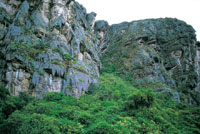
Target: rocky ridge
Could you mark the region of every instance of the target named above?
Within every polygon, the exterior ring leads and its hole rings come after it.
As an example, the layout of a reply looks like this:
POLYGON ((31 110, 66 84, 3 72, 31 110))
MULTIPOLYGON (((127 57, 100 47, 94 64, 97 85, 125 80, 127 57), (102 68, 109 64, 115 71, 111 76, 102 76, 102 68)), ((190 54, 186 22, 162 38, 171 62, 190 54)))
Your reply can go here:
POLYGON ((29 0, 0 0, 0 79, 0 83, 10 90, 13 95, 18 95, 19 92, 24 91, 29 92, 32 96, 40 97, 46 92, 63 92, 67 95, 71 95, 79 97, 86 92, 91 84, 97 84, 102 61, 104 71, 108 69, 115 72, 123 78, 132 81, 135 86, 146 87, 150 88, 156 92, 169 92, 178 102, 185 101, 194 104, 199 104, 200 90, 199 74, 200 70, 199 42, 196 39, 195 30, 189 25, 182 21, 171 18, 149 19, 130 22, 125 22, 109 26, 108 22, 104 21, 95 21, 96 13, 87 13, 86 9, 80 4, 73 0, 37 0, 33 1, 29 0))
POLYGON ((196 39, 195 30, 189 25, 184 22, 177 19, 169 18, 162 18, 158 19, 149 19, 130 22, 126 22, 109 26, 107 24, 105 21, 100 21, 95 24, 100 25, 105 24, 103 30, 96 28, 97 30, 96 34, 99 35, 100 39, 103 43, 101 45, 102 54, 104 66, 110 67, 117 72, 121 76, 125 78, 133 78, 133 82, 138 86, 150 88, 157 92, 171 92, 175 99, 179 102, 184 101, 194 104, 199 103, 198 99, 200 95, 199 78, 199 47, 198 43, 196 39))

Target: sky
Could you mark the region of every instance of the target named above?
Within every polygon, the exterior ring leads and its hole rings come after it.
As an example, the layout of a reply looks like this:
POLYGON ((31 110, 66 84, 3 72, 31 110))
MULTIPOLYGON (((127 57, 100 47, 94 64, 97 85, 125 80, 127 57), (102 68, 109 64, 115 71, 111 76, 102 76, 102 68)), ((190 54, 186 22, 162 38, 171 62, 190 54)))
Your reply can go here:
POLYGON ((104 20, 108 21, 109 24, 115 24, 120 23, 126 21, 130 21, 143 19, 154 18, 161 18, 170 17, 179 19, 184 21, 188 24, 192 25, 196 31, 198 41, 199 39, 200 41, 200 0, 76 0, 86 8, 88 13, 93 11, 93 12, 97 13, 96 21, 97 20, 104 20))

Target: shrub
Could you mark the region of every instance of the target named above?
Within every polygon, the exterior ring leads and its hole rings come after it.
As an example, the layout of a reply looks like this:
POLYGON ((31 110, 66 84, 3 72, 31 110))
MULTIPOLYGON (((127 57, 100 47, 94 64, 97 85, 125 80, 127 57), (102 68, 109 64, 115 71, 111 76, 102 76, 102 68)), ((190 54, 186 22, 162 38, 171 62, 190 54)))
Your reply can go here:
POLYGON ((0 86, 0 98, 1 100, 5 100, 7 97, 8 96, 11 94, 9 92, 8 89, 4 88, 1 84, 0 86))
POLYGON ((107 66, 102 68, 101 71, 101 72, 110 73, 114 73, 116 70, 116 68, 114 64, 110 63, 108 63, 107 66))
POLYGON ((86 131, 85 134, 117 134, 115 130, 113 129, 113 125, 106 123, 108 122, 102 121, 100 121, 96 123, 91 125, 86 131))
POLYGON ((49 101, 57 101, 62 100, 62 99, 64 95, 64 93, 57 93, 49 92, 47 93, 43 96, 43 98, 44 100, 49 101))
POLYGON ((129 96, 128 95, 128 99, 126 103, 126 109, 137 109, 141 107, 149 107, 153 104, 154 98, 154 93, 150 90, 144 90, 140 89, 142 90, 138 90, 134 92, 129 96))
POLYGON ((37 114, 36 113, 29 115, 30 114, 25 114, 25 115, 19 112, 14 112, 10 117, 7 122, 7 125, 14 127, 10 130, 6 130, 11 134, 15 133, 18 134, 53 134, 61 134, 60 131, 59 126, 59 122, 54 118, 46 116, 47 115, 37 114))
POLYGON ((43 99, 34 99, 23 93, 18 96, 9 96, 6 91, 3 95, 5 99, 1 101, 1 109, 0 132, 6 134, 14 134, 12 133, 21 134, 64 134, 193 134, 200 133, 199 125, 200 115, 199 107, 191 106, 174 102, 167 96, 161 93, 160 94, 156 94, 150 90, 146 89, 137 89, 132 87, 130 83, 113 74, 104 73, 100 78, 99 86, 96 86, 95 89, 92 93, 83 95, 78 99, 74 97, 65 96, 61 93, 48 93, 44 95, 43 99))

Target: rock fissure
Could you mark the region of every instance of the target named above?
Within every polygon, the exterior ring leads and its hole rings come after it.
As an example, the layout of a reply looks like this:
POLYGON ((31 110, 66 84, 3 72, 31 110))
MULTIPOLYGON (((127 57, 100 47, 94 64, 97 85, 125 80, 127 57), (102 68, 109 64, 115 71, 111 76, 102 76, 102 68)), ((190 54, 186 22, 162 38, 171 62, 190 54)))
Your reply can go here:
POLYGON ((87 13, 86 9, 80 4, 73 0, 38 0, 34 1, 26 0, 22 1, 14 0, 0 0, 0 75, 0 83, 10 90, 13 95, 18 95, 19 92, 26 91, 34 96, 41 97, 46 92, 63 92, 67 95, 72 95, 79 97, 86 92, 91 84, 97 84, 101 67, 116 69, 119 75, 124 78, 129 77, 136 86, 142 85, 144 86, 155 85, 151 88, 155 91, 171 91, 178 101, 187 101, 196 102, 194 95, 200 96, 199 72, 200 56, 200 44, 196 39, 195 31, 191 26, 180 20, 173 18, 169 18, 149 19, 110 25, 105 21, 95 21, 96 13, 87 13), (178 96, 185 90, 191 91, 185 100, 178 96))
POLYGON ((98 84, 99 68, 100 63, 97 50, 99 42, 94 39, 95 37, 92 31, 96 15, 94 13, 88 14, 86 13, 86 9, 81 5, 75 1, 71 0, 54 0, 32 1, 27 0, 21 1, 9 1, 1 0, 0 7, 1 12, 0 13, 0 29, 2 29, 1 36, 1 52, 3 56, 1 56, 1 62, 4 63, 0 68, 1 76, 0 83, 6 86, 13 95, 18 95, 19 92, 26 91, 34 96, 41 97, 46 92, 63 92, 67 95, 73 95, 78 97, 82 94, 87 91, 90 84, 98 84), (85 42, 86 36, 89 43, 90 41, 90 49, 80 50, 81 42, 85 47, 85 42), (80 78, 85 80, 80 82, 80 78), (68 88, 70 85, 71 89, 68 88))

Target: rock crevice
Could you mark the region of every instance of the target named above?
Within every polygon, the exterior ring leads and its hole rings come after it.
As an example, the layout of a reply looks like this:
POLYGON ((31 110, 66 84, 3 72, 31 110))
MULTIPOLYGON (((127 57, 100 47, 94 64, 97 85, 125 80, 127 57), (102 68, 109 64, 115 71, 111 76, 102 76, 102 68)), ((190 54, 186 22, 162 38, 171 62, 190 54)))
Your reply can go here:
POLYGON ((171 18, 149 19, 110 25, 105 21, 101 20, 95 22, 96 13, 92 12, 88 14, 84 7, 76 1, 72 0, 0 0, 0 79, 0 83, 10 90, 13 95, 18 95, 19 92, 24 91, 28 92, 34 96, 40 97, 47 92, 63 92, 67 95, 72 95, 78 97, 87 92, 90 85, 98 83, 99 72, 102 66, 106 69, 110 67, 125 79, 130 79, 136 86, 141 85, 145 87, 152 88, 155 92, 170 91, 177 101, 189 101, 191 103, 200 103, 196 98, 200 98, 200 76, 200 44, 196 39, 195 30, 189 25, 184 22, 177 19, 171 18), (185 98, 180 95, 182 93, 188 96, 185 98))
MULTIPOLYGON (((195 30, 189 25, 184 22, 177 19, 171 18, 162 18, 158 19, 149 19, 130 22, 125 22, 118 24, 107 26, 104 21, 96 22, 96 27, 107 27, 101 30, 101 28, 96 31, 97 36, 102 35, 99 40, 102 40, 101 47, 103 49, 102 54, 104 66, 108 67, 113 64, 122 77, 127 77, 134 79, 135 84, 141 85, 149 87, 149 85, 154 85, 153 89, 157 91, 161 89, 165 90, 171 88, 175 91, 180 90, 180 92, 186 92, 187 96, 191 96, 187 94, 195 96, 199 95, 199 60, 198 56, 199 50, 198 43, 196 39, 195 30)), ((190 100, 194 100, 196 98, 189 97, 186 101, 190 100)))
POLYGON ((32 1, 28 0, 20 1, 15 0, 9 1, 5 0, 1 0, 0 5, 0 27, 1 31, 0 38, 1 39, 0 44, 1 55, 0 60, 1 65, 0 70, 1 75, 0 82, 8 88, 13 95, 18 95, 19 92, 26 91, 34 96, 41 97, 46 92, 63 92, 67 95, 73 95, 77 97, 88 91, 89 84, 97 84, 98 80, 100 63, 98 51, 99 42, 94 33, 93 27, 96 15, 95 13, 87 13, 85 8, 74 0, 52 0, 32 1), (83 45, 84 49, 80 50, 83 45))

